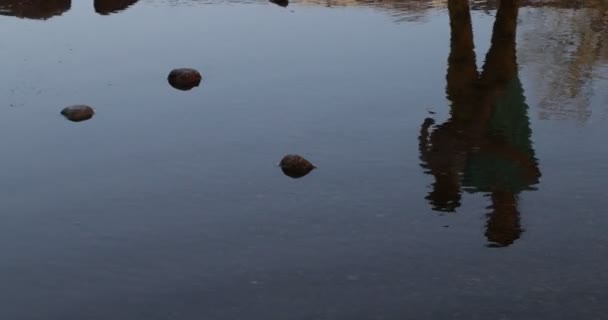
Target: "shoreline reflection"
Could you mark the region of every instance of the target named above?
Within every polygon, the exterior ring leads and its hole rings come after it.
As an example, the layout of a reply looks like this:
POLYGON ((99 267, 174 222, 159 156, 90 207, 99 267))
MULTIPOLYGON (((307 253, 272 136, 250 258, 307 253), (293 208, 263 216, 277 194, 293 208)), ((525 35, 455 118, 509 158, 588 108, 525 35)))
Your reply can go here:
POLYGON ((11 16, 24 19, 42 20, 46 20, 56 16, 60 16, 71 9, 71 0, 31 0, 27 1, 17 0, 5 0, 0 2, 0 15, 5 16, 11 16))

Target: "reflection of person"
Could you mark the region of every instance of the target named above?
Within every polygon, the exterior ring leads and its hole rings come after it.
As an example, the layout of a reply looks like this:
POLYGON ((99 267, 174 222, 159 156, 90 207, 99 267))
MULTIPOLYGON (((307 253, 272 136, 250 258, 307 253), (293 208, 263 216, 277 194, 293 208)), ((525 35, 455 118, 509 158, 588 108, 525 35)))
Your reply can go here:
POLYGON ((450 117, 445 123, 433 127, 433 119, 426 119, 421 128, 420 141, 420 152, 423 165, 434 178, 433 189, 427 197, 435 210, 444 211, 453 211, 459 206, 462 191, 490 193, 492 203, 486 233, 488 240, 497 246, 509 245, 519 238, 521 231, 517 206, 517 195, 537 183, 540 175, 530 139, 531 133, 523 90, 517 74, 516 51, 515 41, 519 1, 501 1, 497 13, 492 36, 492 44, 488 52, 481 74, 477 71, 470 12, 468 0, 450 0, 448 4, 451 32, 451 49, 448 61, 447 84, 447 94, 452 103, 450 117))
POLYGON ((94 7, 96 12, 102 15, 107 15, 121 11, 126 9, 140 0, 94 0, 94 7))
POLYGON ((68 11, 71 7, 71 0, 30 0, 26 1, 20 0, 2 0, 0 3, 0 15, 15 16, 15 17, 31 19, 48 19, 54 16, 60 15, 68 11))

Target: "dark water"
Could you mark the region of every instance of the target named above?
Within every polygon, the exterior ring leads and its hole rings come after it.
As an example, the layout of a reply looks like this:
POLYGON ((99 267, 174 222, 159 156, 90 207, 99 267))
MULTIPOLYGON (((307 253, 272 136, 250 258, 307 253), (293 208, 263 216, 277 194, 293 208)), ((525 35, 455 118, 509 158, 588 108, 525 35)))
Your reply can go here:
POLYGON ((605 319, 608 309, 608 214, 608 165, 605 144, 608 121, 608 6, 601 1, 531 1, 494 3, 453 1, 449 7, 442 1, 293 1, 286 8, 263 1, 144 0, 140 1, 0 1, 0 58, 4 66, 0 75, 1 220, 0 227, 0 320, 132 319, 605 319), (300 180, 286 177, 275 165, 285 153, 301 153, 319 168, 300 180), (176 91, 165 82, 169 70, 189 66, 203 71, 203 85, 189 92, 176 91), (87 122, 70 123, 58 115, 63 106, 82 103, 94 105, 97 115, 87 122))

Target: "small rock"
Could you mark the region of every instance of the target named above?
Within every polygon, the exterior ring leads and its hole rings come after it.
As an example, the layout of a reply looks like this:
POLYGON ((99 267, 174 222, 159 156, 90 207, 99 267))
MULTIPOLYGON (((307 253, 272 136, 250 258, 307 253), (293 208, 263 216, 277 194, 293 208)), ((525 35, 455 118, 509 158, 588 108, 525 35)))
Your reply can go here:
POLYGON ((138 2, 140 0, 94 0, 94 8, 97 13, 101 15, 108 15, 113 13, 117 13, 126 9, 132 5, 138 2))
POLYGON ((181 68, 172 70, 168 76, 168 81, 171 86, 179 90, 187 91, 195 87, 198 87, 202 79, 201 74, 197 70, 188 68, 181 68))
POLYGON ((284 174, 292 178, 300 178, 305 176, 315 169, 317 168, 311 163, 309 161, 298 155, 285 155, 279 164, 284 174))
POLYGON ((74 122, 78 122, 87 120, 92 118, 95 112, 90 106, 84 105, 72 105, 74 106, 69 106, 65 108, 60 113, 69 120, 74 122))
POLYGON ((289 3, 289 0, 270 0, 268 1, 282 7, 287 7, 289 3))

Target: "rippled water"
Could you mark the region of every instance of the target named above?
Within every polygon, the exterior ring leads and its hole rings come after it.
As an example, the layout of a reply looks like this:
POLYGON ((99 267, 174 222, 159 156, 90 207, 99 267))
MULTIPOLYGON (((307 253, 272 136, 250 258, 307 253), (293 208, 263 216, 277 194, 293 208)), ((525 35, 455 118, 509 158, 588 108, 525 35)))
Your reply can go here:
POLYGON ((608 117, 608 6, 602 1, 544 1, 498 2, 430 1, 294 0, 285 7, 264 1, 150 0, 132 1, 0 0, 0 57, 5 66, 0 77, 1 218, 0 319, 28 320, 119 319, 603 319, 608 310, 607 209, 608 153, 603 145, 608 117), (179 67, 193 67, 203 72, 202 86, 186 92, 175 90, 166 82, 168 72, 179 67), (275 164, 288 153, 302 154, 319 168, 299 179, 287 178, 275 164), (95 107, 96 116, 82 123, 67 122, 59 113, 64 106, 85 103, 95 107))

